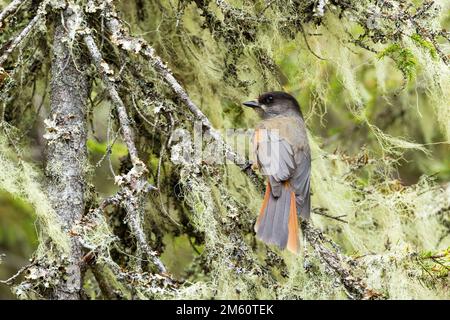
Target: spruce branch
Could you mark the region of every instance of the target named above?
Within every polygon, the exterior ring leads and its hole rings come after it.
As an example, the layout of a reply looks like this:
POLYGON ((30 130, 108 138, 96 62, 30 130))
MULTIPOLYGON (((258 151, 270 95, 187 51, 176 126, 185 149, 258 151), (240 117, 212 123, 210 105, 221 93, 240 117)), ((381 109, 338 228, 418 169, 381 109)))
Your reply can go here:
POLYGON ((133 132, 125 106, 117 90, 112 76, 113 72, 109 65, 103 60, 102 55, 91 34, 89 29, 85 29, 83 33, 84 42, 88 49, 91 58, 105 86, 111 100, 117 111, 123 138, 128 149, 133 167, 126 175, 116 177, 116 183, 122 188, 121 193, 122 200, 121 204, 125 209, 128 215, 128 222, 132 232, 135 236, 141 251, 153 262, 160 272, 165 273, 166 269, 164 265, 157 256, 157 253, 151 249, 145 233, 142 227, 142 215, 143 197, 151 188, 144 177, 148 171, 144 163, 139 159, 137 149, 134 142, 133 132))

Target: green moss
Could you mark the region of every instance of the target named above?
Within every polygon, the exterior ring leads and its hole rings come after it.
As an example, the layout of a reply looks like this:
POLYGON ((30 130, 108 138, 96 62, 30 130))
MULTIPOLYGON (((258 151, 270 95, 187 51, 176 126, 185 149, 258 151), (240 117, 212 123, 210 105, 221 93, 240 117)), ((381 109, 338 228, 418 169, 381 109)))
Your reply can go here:
POLYGON ((395 43, 390 45, 378 54, 378 59, 381 59, 387 56, 391 57, 395 62, 397 67, 407 79, 411 81, 413 79, 416 69, 417 65, 417 61, 410 49, 402 47, 399 43, 395 43))
POLYGON ((423 39, 419 34, 413 34, 411 37, 412 40, 425 49, 428 50, 428 51, 433 59, 437 59, 438 57, 436 50, 432 43, 428 41, 423 39))

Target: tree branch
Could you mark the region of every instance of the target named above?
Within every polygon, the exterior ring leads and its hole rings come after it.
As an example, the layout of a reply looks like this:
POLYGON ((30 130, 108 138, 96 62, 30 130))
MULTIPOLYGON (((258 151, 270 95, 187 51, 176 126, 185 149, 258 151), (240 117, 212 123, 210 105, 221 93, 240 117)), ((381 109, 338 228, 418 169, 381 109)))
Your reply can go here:
POLYGON ((7 279, 5 280, 0 280, 0 283, 8 285, 12 285, 12 284, 15 280, 17 278, 25 271, 31 266, 34 264, 32 263, 33 264, 29 264, 21 268, 13 275, 7 279))
POLYGON ((251 164, 242 156, 232 150, 232 149, 223 139, 218 131, 214 128, 209 120, 197 105, 192 101, 187 93, 173 75, 170 70, 156 54, 154 49, 142 39, 130 36, 119 19, 117 14, 111 4, 105 6, 104 13, 106 26, 111 34, 111 38, 112 42, 118 45, 121 49, 134 54, 139 54, 144 58, 149 61, 151 65, 172 89, 176 95, 188 108, 192 113, 202 124, 205 129, 224 150, 226 158, 233 162, 244 171, 257 186, 261 188, 261 182, 257 175, 250 168, 251 164))
POLYGON ((8 46, 4 53, 0 56, 0 67, 2 67, 3 63, 7 60, 9 56, 22 42, 30 33, 36 26, 39 21, 42 17, 40 14, 37 14, 21 32, 8 46))
POLYGON ((322 232, 315 228, 309 223, 304 221, 302 224, 302 228, 308 242, 319 256, 331 269, 339 278, 340 281, 346 290, 348 296, 352 299, 375 299, 382 298, 382 295, 368 288, 367 284, 361 279, 353 275, 351 270, 345 261, 351 260, 346 257, 344 258, 340 252, 337 245, 333 242, 325 237, 322 232), (331 244, 335 252, 329 249, 325 246, 325 242, 331 244))
POLYGON ((4 20, 18 9, 22 3, 23 3, 28 0, 14 0, 1 12, 0 13, 0 28, 2 28, 4 20))
POLYGON ((330 219, 336 220, 340 222, 348 224, 348 221, 345 220, 341 218, 346 216, 345 215, 341 216, 334 216, 326 213, 327 209, 323 208, 314 208, 313 211, 313 213, 326 217, 330 219))
POLYGON ((113 70, 109 66, 103 59, 101 54, 91 34, 87 30, 83 38, 88 49, 93 62, 96 67, 107 90, 110 98, 117 111, 124 141, 128 149, 133 165, 138 165, 139 159, 136 147, 134 141, 133 132, 131 128, 130 123, 125 106, 118 93, 115 87, 114 81, 111 78, 113 74, 113 70))
POLYGON ((124 141, 128 149, 133 167, 126 175, 122 176, 116 177, 116 182, 122 189, 122 200, 121 204, 125 209, 128 215, 130 229, 136 237, 140 248, 154 264, 158 268, 159 272, 165 273, 167 270, 154 251, 149 247, 147 238, 142 228, 141 216, 142 204, 142 195, 149 191, 148 184, 144 176, 148 171, 144 163, 139 159, 138 154, 133 138, 133 133, 125 106, 117 91, 116 86, 112 77, 113 71, 103 59, 101 53, 88 29, 84 33, 83 38, 93 62, 102 79, 111 100, 117 111, 124 141))

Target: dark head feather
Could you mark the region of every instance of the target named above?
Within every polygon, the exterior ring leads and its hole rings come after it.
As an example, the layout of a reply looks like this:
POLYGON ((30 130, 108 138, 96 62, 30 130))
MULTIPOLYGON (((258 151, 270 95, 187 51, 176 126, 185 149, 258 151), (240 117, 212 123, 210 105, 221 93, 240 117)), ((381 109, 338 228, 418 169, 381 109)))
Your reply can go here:
POLYGON ((271 106, 278 105, 282 105, 286 108, 291 110, 295 112, 296 111, 302 115, 299 103, 297 101, 293 96, 285 92, 279 91, 274 91, 272 92, 268 92, 263 94, 259 96, 258 100, 259 104, 267 106, 269 110, 271 106))

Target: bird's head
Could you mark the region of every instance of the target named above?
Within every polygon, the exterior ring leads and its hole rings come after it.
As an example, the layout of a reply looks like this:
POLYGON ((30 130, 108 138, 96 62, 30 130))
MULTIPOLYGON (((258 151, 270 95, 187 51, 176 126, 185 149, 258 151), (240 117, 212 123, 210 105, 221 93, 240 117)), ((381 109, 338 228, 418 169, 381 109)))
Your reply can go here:
POLYGON ((287 93, 279 91, 273 91, 275 92, 270 92, 260 95, 258 99, 256 100, 244 102, 243 105, 253 108, 261 115, 263 119, 270 118, 278 116, 298 116, 302 117, 301 109, 298 103, 294 97, 287 93))

